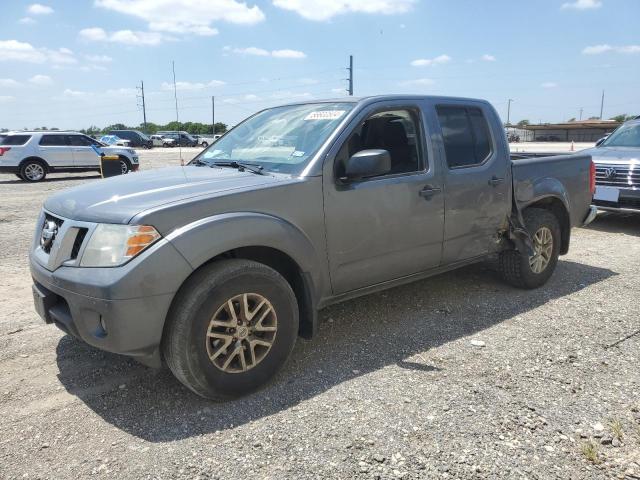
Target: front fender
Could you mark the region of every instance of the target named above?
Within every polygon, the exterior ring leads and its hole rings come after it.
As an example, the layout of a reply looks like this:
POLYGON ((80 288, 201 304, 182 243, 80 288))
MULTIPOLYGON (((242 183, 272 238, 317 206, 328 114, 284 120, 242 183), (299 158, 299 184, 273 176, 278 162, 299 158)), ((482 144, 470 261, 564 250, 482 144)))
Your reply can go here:
POLYGON ((323 282, 319 275, 320 259, 310 239, 297 227, 284 219, 270 215, 252 212, 239 212, 214 215, 186 225, 172 232, 166 237, 186 259, 195 270, 214 257, 231 250, 243 247, 268 247, 281 251, 293 259, 303 272, 310 274, 317 289, 321 287, 323 282))

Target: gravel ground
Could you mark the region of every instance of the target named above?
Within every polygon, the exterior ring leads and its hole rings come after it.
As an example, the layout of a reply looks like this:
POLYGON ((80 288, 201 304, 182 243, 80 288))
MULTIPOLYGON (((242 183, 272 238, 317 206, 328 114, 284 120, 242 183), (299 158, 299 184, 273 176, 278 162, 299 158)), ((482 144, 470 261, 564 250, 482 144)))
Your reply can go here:
MULTIPOLYGON (((319 335, 311 341, 300 340, 283 372, 265 390, 236 401, 219 404, 206 402, 187 391, 165 370, 153 371, 128 359, 96 350, 41 322, 32 308, 27 256, 36 216, 44 199, 55 191, 97 179, 93 176, 58 175, 40 184, 25 184, 8 175, 0 175, 0 433, 0 478, 48 478, 71 479, 86 477, 231 479, 236 478, 507 478, 640 479, 640 317, 640 216, 601 215, 590 228, 574 230, 570 254, 560 260, 556 273, 544 288, 523 292, 502 284, 491 261, 323 310, 319 335)), ((141 153, 143 169, 176 162, 177 151, 159 149, 141 153)), ((183 149, 188 160, 197 150, 183 149)))

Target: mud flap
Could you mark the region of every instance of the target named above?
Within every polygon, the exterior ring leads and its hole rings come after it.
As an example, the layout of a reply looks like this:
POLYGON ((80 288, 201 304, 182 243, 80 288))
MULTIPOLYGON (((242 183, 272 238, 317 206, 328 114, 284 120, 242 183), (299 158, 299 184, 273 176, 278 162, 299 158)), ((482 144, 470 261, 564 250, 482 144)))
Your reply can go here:
POLYGON ((533 243, 530 235, 525 226, 522 213, 518 207, 515 198, 516 198, 513 184, 512 187, 512 206, 511 213, 509 217, 509 238, 515 246, 516 250, 529 256, 533 256, 535 252, 534 251, 533 243))

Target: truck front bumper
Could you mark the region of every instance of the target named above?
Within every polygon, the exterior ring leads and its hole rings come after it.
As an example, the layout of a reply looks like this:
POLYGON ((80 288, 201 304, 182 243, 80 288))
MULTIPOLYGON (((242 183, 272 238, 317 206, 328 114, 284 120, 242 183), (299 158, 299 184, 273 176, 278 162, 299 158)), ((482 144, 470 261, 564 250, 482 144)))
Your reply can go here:
MULTIPOLYGON (((145 284, 145 280, 157 278, 157 260, 114 268, 95 268, 61 267, 49 272, 31 254, 30 259, 31 274, 34 282, 32 287, 35 309, 46 323, 52 323, 65 332, 97 348, 114 353, 130 356, 147 365, 157 367, 161 366, 160 346, 165 319, 178 287, 191 270, 182 258, 184 265, 169 261, 174 267, 174 279, 164 273, 165 281, 153 288, 145 284), (168 285, 174 281, 175 285, 166 294, 168 285), (127 276, 135 278, 133 287, 127 276), (163 287, 163 294, 156 289, 163 287)), ((167 252, 176 251, 168 244, 163 250, 167 252)))

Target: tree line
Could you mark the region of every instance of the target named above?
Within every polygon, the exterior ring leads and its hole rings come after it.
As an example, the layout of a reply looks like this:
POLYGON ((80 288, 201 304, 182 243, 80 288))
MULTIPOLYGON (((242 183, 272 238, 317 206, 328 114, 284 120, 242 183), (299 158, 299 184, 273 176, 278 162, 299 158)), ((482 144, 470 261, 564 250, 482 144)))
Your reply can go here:
MULTIPOLYGON (((212 125, 198 122, 179 122, 173 121, 163 125, 147 122, 146 127, 142 124, 133 127, 120 123, 107 126, 102 129, 96 126, 92 126, 86 129, 81 129, 80 132, 90 135, 102 135, 114 130, 139 130, 149 135, 153 135, 159 131, 185 131, 191 134, 204 135, 212 135, 212 125)), ((227 131, 227 124, 218 121, 214 126, 215 134, 224 133, 227 131)))

